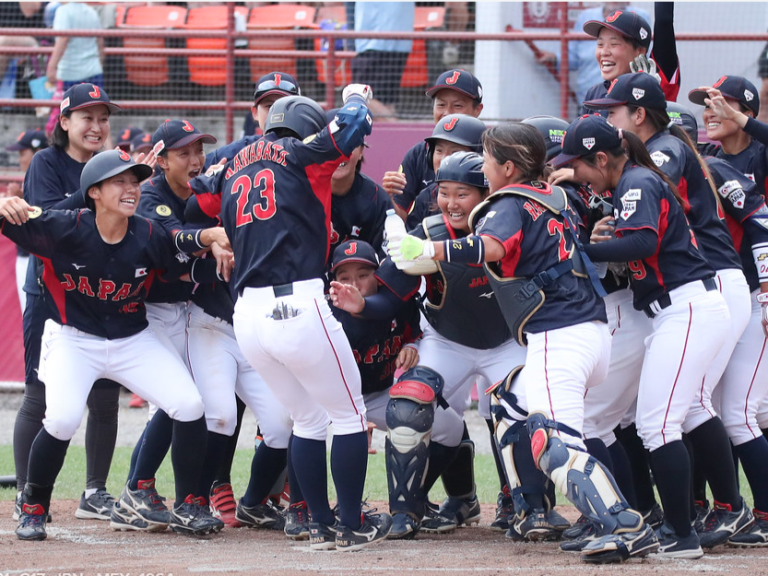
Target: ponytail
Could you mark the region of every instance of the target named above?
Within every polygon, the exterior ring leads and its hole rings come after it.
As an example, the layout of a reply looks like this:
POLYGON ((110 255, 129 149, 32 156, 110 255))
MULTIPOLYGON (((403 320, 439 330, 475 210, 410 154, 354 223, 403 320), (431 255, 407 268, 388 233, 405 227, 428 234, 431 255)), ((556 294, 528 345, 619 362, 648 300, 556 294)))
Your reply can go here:
POLYGON ((652 171, 667 184, 679 204, 685 210, 690 208, 688 204, 680 195, 675 184, 670 179, 653 161, 643 141, 637 136, 630 132, 624 131, 622 136, 627 154, 630 160, 636 164, 652 171))
POLYGON ((698 152, 697 148, 690 136, 685 130, 676 124, 670 123, 669 130, 671 134, 685 143, 692 151, 703 173, 711 191, 714 196, 719 210, 723 206, 717 193, 717 187, 714 182, 711 172, 707 164, 698 152))

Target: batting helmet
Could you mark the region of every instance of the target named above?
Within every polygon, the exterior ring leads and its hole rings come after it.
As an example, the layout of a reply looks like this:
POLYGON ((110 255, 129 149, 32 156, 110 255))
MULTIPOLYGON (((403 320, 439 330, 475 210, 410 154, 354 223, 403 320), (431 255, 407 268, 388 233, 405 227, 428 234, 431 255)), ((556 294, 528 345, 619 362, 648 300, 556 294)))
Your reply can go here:
POLYGON ((289 96, 277 100, 270 109, 264 130, 265 134, 278 129, 285 129, 289 130, 302 140, 321 131, 327 124, 325 112, 316 102, 309 98, 301 96, 289 96))
POLYGON ((691 138, 694 143, 698 143, 698 126, 696 118, 690 110, 684 106, 676 102, 671 102, 667 101, 667 113, 671 122, 681 127, 691 138))
POLYGON ((95 206, 93 199, 88 194, 88 190, 93 186, 107 179, 129 170, 133 171, 140 182, 151 176, 153 171, 151 167, 145 164, 137 164, 126 151, 118 150, 110 150, 98 154, 88 161, 81 174, 80 187, 84 197, 86 206, 93 210, 95 206))
POLYGON ((475 152, 482 152, 482 144, 481 137, 486 128, 485 124, 481 121, 474 117, 462 114, 452 114, 442 118, 435 127, 431 136, 425 139, 428 145, 427 157, 429 166, 433 165, 434 150, 438 141, 446 141, 468 147, 475 152))
POLYGON ((522 121, 523 124, 527 124, 533 126, 541 133, 544 138, 547 150, 547 160, 549 161, 560 153, 563 136, 569 125, 566 121, 555 117, 542 115, 530 117, 522 121))
POLYGON ((483 157, 474 152, 457 152, 443 159, 437 171, 435 182, 447 181, 464 183, 482 189, 487 189, 489 185, 482 170, 483 162, 483 157))

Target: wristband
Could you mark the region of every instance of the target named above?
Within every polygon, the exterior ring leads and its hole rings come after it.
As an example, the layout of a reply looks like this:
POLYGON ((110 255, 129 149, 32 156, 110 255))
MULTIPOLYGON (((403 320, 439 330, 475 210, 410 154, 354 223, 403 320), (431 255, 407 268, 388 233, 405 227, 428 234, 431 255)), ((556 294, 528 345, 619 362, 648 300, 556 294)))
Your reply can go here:
POLYGON ((762 293, 758 293, 756 298, 758 303, 763 304, 763 305, 768 304, 768 292, 764 292, 762 293))
POLYGON ((459 239, 447 240, 444 243, 445 261, 449 262, 467 264, 480 264, 484 262, 484 242, 480 236, 474 235, 459 239))

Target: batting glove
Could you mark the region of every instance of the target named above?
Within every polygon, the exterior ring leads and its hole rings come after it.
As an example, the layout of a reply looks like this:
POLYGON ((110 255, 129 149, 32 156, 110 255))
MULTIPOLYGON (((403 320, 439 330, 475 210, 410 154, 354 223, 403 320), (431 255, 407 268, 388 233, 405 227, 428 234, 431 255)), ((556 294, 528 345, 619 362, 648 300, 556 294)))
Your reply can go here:
POLYGON ((367 105, 372 100, 372 89, 369 85, 361 84, 350 84, 344 88, 342 95, 343 102, 346 103, 353 97, 361 99, 363 103, 367 105))
POLYGON ((401 239, 393 240, 389 242, 389 252, 393 262, 397 263, 410 262, 422 259, 432 259, 435 254, 434 242, 426 241, 411 235, 407 235, 401 239))
POLYGON ((635 73, 642 72, 649 74, 655 78, 661 84, 661 78, 658 72, 656 62, 644 55, 639 55, 629 64, 631 72, 635 73))

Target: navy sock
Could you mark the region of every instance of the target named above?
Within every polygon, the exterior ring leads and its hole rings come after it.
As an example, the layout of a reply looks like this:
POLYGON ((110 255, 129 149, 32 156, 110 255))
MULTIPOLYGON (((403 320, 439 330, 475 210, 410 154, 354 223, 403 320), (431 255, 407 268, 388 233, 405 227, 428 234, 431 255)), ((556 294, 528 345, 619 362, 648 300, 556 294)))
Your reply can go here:
POLYGON ((752 491, 755 509, 762 511, 768 511, 768 489, 766 489, 766 478, 768 478, 768 440, 762 436, 740 445, 734 447, 734 451, 738 456, 752 491))
POLYGON ((27 481, 27 470, 32 444, 43 426, 42 421, 45 415, 46 406, 45 399, 45 387, 41 384, 32 384, 26 383, 24 395, 16 417, 13 434, 13 443, 14 459, 18 490, 23 490, 27 481))
POLYGON ((300 484, 296 476, 296 472, 292 463, 291 452, 291 447, 294 436, 292 434, 289 440, 289 444, 287 456, 287 470, 290 493, 290 504, 296 504, 305 500, 301 488, 300 484))
POLYGON ((42 427, 32 445, 27 469, 28 473, 27 483, 40 487, 53 486, 58 475, 62 468, 70 441, 63 441, 55 438, 42 427))
POLYGON ((209 431, 207 433, 207 444, 204 462, 200 475, 200 479, 198 489, 198 494, 205 497, 207 502, 209 497, 213 483, 220 468, 221 461, 232 437, 209 431))
POLYGON ((209 494, 199 494, 198 488, 206 451, 207 439, 207 429, 204 415, 198 419, 190 422, 173 421, 173 426, 171 459, 174 473, 177 505, 184 501, 187 496, 191 494, 195 496, 204 496, 207 502, 209 494))
POLYGON ((429 455, 429 463, 424 485, 424 495, 428 494, 435 482, 442 474, 447 467, 451 464, 459 450, 459 446, 451 447, 432 441, 429 445, 428 449, 429 455))
POLYGON ((87 400, 88 414, 85 436, 86 458, 86 488, 93 489, 105 489, 117 439, 120 386, 115 381, 100 379, 95 382, 87 400))
POLYGON ((608 450, 608 449, 602 440, 598 438, 592 438, 584 441, 588 453, 604 465, 607 470, 613 475, 614 472, 612 459, 608 450))
MULTIPOLYGON (((312 440, 294 436, 290 446, 291 458, 298 481, 314 522, 318 522, 329 526, 334 524, 335 519, 328 502, 327 491, 327 477, 326 444, 324 440, 312 440)), ((367 438, 366 440, 366 453, 367 451, 367 438)))
POLYGON ((628 458, 634 485, 637 510, 644 513, 648 512, 656 503, 652 480, 650 474, 648 453, 637 433, 636 426, 633 424, 628 427, 620 430, 617 436, 623 447, 628 458))
POLYGON ((214 479, 216 484, 231 483, 231 470, 236 450, 244 414, 246 407, 245 403, 236 394, 237 416, 237 422, 235 430, 233 434, 229 439, 227 444, 223 449, 223 454, 214 479))
POLYGON ((252 460, 251 471, 248 487, 242 499, 244 505, 250 507, 262 503, 269 495, 272 487, 281 476, 286 466, 288 449, 270 448, 265 442, 261 442, 256 451, 252 460))
POLYGON ((617 485, 627 501, 632 508, 637 509, 636 499, 633 479, 629 462, 626 452, 623 446, 620 442, 616 441, 607 448, 613 463, 613 475, 617 485))
POLYGON ((137 446, 138 450, 135 460, 135 466, 132 473, 129 473, 129 488, 133 490, 137 489, 138 480, 146 480, 154 478, 171 445, 173 434, 173 421, 165 412, 158 410, 147 425, 137 446))
MULTIPOLYGON (((531 440, 526 426, 519 429, 519 441, 515 444, 512 452, 515 468, 517 472, 521 486, 517 489, 523 494, 526 503, 532 508, 546 508, 542 499, 547 488, 547 476, 535 466, 531 448, 531 440)), ((515 509, 519 509, 519 498, 514 493, 515 509)))
POLYGON ((331 453, 331 471, 336 489, 339 512, 339 520, 342 525, 355 530, 361 527, 361 506, 367 470, 367 432, 360 432, 346 435, 334 435, 331 453))
POLYGON ((714 417, 691 431, 687 435, 695 455, 694 462, 701 466, 714 498, 717 502, 731 505, 733 510, 737 511, 741 509, 741 498, 738 489, 730 442, 723 424, 719 417, 714 417))
POLYGON ((651 452, 651 459, 654 475, 664 511, 666 520, 672 527, 679 537, 688 537, 692 530, 690 521, 691 485, 690 459, 686 448, 682 441, 673 441, 651 452))
POLYGON ((474 448, 474 444, 468 439, 461 442, 455 458, 442 475, 442 482, 447 495, 451 497, 464 498, 474 497, 475 493, 474 460, 475 455, 474 448))
MULTIPOLYGON (((500 490, 502 490, 507 483, 502 461, 501 460, 496 449, 493 449, 492 451, 500 484, 500 490)), ((490 436, 490 441, 492 448, 495 444, 494 426, 495 426, 493 419, 485 419, 485 422, 489 430, 490 436)))

